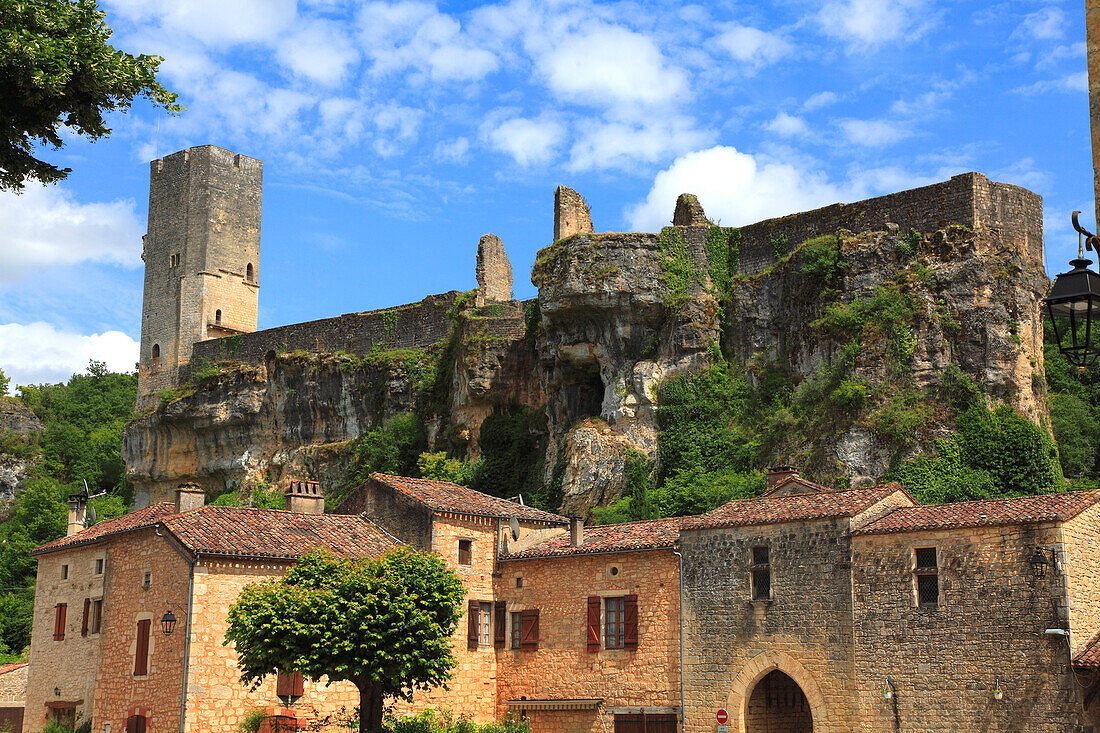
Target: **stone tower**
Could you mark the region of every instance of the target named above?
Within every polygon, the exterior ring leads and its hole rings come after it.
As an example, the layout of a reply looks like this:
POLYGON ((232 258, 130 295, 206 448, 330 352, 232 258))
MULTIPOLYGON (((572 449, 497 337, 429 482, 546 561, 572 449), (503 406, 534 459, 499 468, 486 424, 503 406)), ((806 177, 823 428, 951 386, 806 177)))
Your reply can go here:
POLYGON ((180 367, 189 363, 194 342, 256 330, 259 280, 262 162, 209 144, 184 150, 151 162, 148 230, 142 246, 145 266, 137 409, 154 404, 160 391, 178 386, 180 367))

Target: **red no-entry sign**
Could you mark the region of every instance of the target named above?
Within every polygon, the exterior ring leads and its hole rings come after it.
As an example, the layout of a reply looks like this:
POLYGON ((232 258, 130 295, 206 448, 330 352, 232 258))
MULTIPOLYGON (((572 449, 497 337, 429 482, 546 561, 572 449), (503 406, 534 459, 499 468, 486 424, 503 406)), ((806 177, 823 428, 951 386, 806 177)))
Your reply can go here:
POLYGON ((719 709, 716 714, 717 721, 719 724, 723 724, 727 723, 728 719, 728 715, 725 709, 719 709))

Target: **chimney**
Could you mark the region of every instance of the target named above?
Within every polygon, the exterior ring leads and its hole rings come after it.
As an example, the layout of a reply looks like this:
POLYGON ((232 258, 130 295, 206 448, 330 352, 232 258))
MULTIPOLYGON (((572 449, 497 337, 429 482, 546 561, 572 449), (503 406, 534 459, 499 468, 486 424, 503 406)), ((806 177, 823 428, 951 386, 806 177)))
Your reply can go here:
POLYGON ((584 521, 583 517, 572 517, 570 520, 570 547, 578 547, 582 545, 584 540, 584 521))
POLYGON ((286 493, 286 509, 291 512, 319 515, 324 513, 324 497, 319 482, 315 481, 291 481, 286 493))
POLYGON ((85 528, 85 524, 88 496, 84 493, 68 495, 68 513, 67 536, 73 535, 85 528))
POLYGON ((772 467, 766 474, 766 490, 770 490, 783 481, 790 477, 799 477, 801 472, 797 469, 786 465, 772 467))
POLYGON ((189 482, 179 485, 176 491, 176 509, 177 513, 189 512, 203 507, 205 503, 205 490, 197 484, 192 482, 189 482))

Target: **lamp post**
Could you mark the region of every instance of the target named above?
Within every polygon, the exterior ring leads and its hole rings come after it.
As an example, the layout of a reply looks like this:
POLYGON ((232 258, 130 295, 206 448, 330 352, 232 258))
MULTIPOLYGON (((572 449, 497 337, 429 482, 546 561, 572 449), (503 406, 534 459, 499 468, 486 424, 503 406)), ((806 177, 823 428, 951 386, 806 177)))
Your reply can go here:
POLYGON ((1044 578, 1048 567, 1055 567, 1056 556, 1054 548, 1037 547, 1034 554, 1029 560, 1034 576, 1038 579, 1044 578), (1046 556, 1049 551, 1050 559, 1046 556))
POLYGON ((162 617, 161 622, 164 635, 168 636, 173 633, 177 620, 170 608, 162 617))
POLYGON ((1100 275, 1088 268, 1092 261, 1084 257, 1085 249, 1100 252, 1100 239, 1080 226, 1077 217, 1080 212, 1075 210, 1072 215, 1073 226, 1079 232, 1079 249, 1078 258, 1070 261, 1073 270, 1058 275, 1043 303, 1052 324, 1059 349, 1072 364, 1083 369, 1095 363, 1100 356, 1100 334, 1095 332, 1100 326, 1100 275), (1098 320, 1097 327, 1093 327, 1093 319, 1098 320))

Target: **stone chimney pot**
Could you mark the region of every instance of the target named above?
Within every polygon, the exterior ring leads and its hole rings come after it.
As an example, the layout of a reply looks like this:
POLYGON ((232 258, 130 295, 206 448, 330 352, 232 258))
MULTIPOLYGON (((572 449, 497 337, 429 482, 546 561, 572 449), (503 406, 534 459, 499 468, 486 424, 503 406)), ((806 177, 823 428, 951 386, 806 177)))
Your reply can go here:
POLYGON ((205 502, 205 490, 197 484, 192 482, 187 482, 178 487, 176 493, 176 509, 177 513, 182 513, 196 510, 204 506, 205 502))
POLYGON ((800 471, 796 468, 784 465, 772 467, 766 474, 766 489, 771 489, 788 478, 793 477, 797 478, 800 477, 800 471))
POLYGON ((584 521, 583 517, 572 517, 570 520, 570 547, 578 547, 583 545, 584 537, 584 521))
POLYGON ((291 512, 319 515, 324 513, 324 496, 318 481, 291 481, 286 493, 286 509, 291 512))

